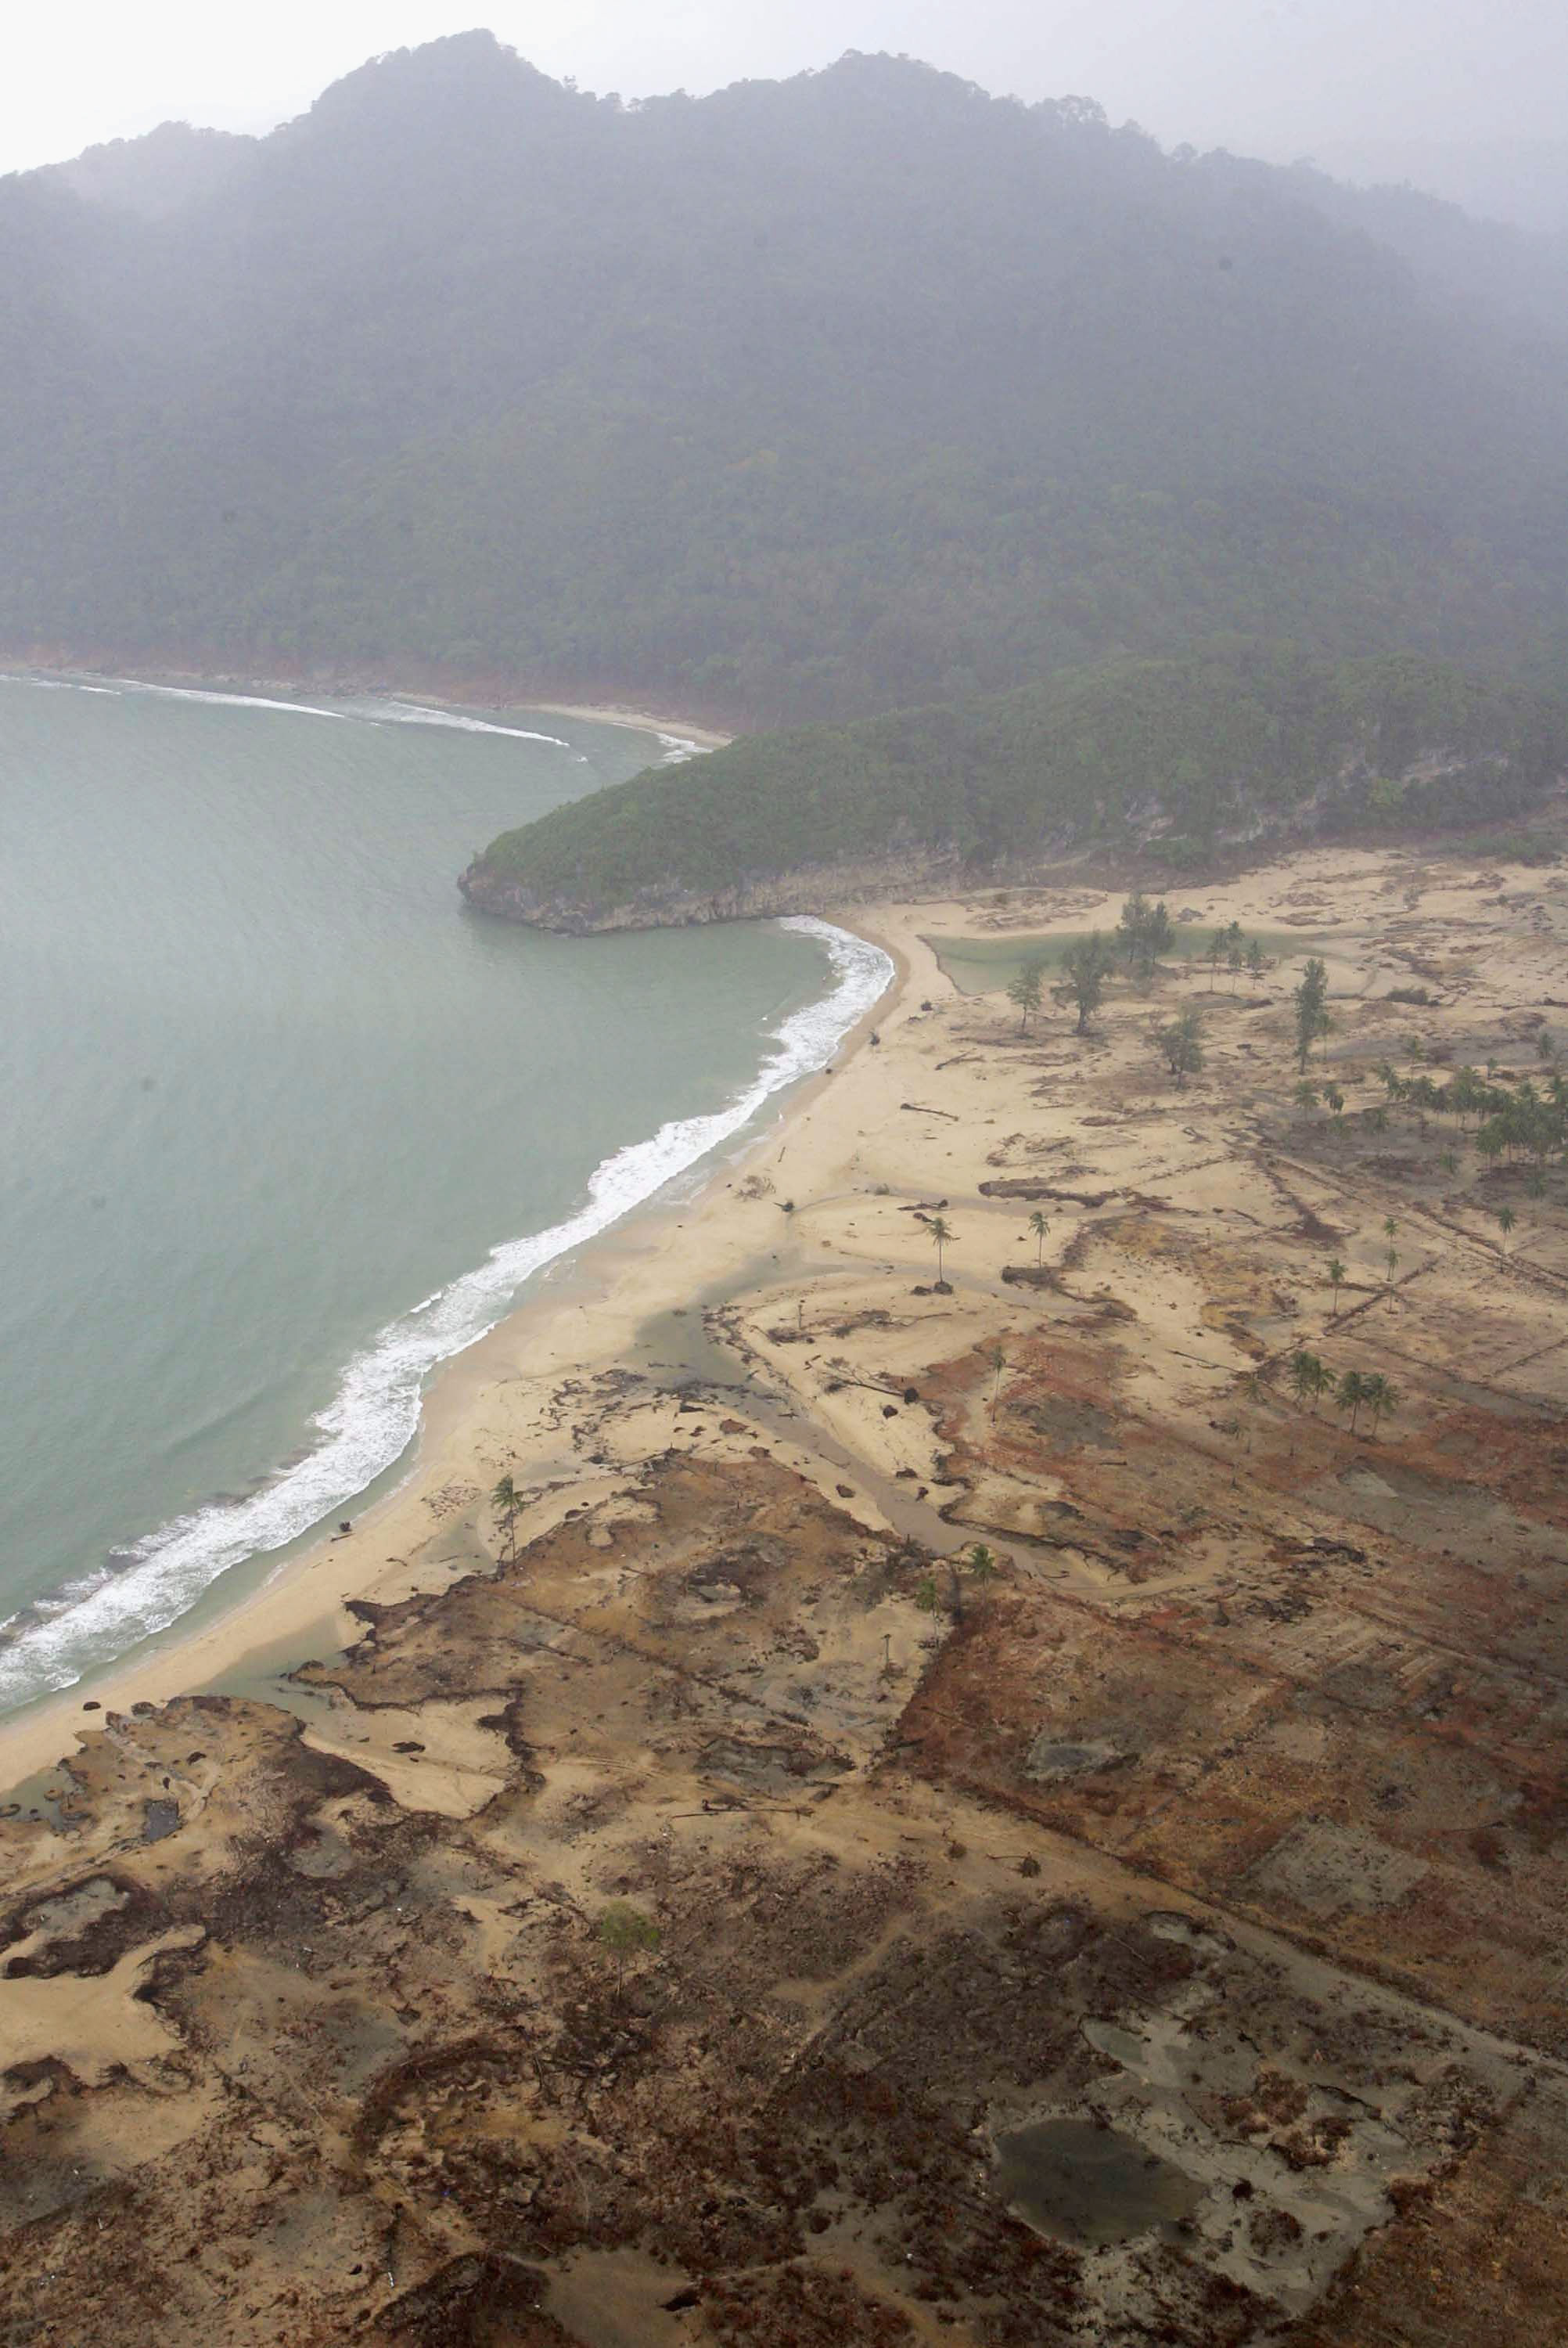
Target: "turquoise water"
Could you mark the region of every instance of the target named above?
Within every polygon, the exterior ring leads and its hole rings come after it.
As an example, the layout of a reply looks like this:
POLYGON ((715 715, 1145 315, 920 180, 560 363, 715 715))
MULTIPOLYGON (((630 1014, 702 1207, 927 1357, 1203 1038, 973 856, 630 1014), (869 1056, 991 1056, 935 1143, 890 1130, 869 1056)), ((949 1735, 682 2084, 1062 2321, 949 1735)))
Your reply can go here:
POLYGON ((646 765, 661 742, 605 726, 501 712, 486 720, 372 702, 285 705, 138 687, 77 687, 0 678, 0 1071, 10 1127, 0 1189, 0 1709, 73 1682, 178 1619, 243 1564, 338 1512, 407 1448, 430 1368, 492 1325, 528 1278, 754 1120, 774 1091, 824 1061, 886 976, 881 956, 818 925, 756 925, 570 941, 491 922, 463 909, 454 876, 496 831, 646 765))

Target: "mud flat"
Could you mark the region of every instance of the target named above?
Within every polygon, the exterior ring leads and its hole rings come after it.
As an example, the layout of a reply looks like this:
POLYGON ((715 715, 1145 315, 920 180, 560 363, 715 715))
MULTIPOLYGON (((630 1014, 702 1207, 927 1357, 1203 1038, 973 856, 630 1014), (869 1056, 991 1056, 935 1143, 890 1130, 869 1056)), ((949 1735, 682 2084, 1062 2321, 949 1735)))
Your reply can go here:
MULTIPOLYGON (((0 1828, 0 2340, 184 2343, 476 2343, 476 2348, 1050 2343, 1532 2343, 1561 2338, 1568 2282, 1568 2029, 1561 1955, 1568 1889, 1568 1223, 1562 1166, 1478 1155, 1472 1126, 1389 1094, 1375 1072, 1494 1066, 1544 1086, 1568 1017, 1568 881, 1417 852, 1317 850, 1186 901, 1196 921, 1332 937, 1333 1027, 1312 1074, 1344 1107, 1297 1104, 1286 953, 1256 981, 1172 970, 1147 1000, 1118 984, 1089 1034, 951 987, 922 941, 1112 925, 1120 901, 1075 889, 876 912, 907 974, 868 1039, 711 1190, 609 1243, 559 1294, 495 1333, 441 1389, 416 1478, 243 1626, 281 1651, 314 1621, 316 1657, 269 1692, 174 1694, 169 1674, 51 1724, 56 1763, 0 1828), (1299 1350, 1390 1382, 1399 1406, 1375 1426, 1293 1391, 1299 1350), (1175 1088, 1148 1031, 1190 994, 1204 1010, 1205 1069, 1175 1088), (523 1491, 508 1532, 485 1498, 503 1472, 523 1491), (995 1573, 949 1567, 984 1543, 995 1573)), ((182 1658, 187 1687, 239 1650, 182 1658)))

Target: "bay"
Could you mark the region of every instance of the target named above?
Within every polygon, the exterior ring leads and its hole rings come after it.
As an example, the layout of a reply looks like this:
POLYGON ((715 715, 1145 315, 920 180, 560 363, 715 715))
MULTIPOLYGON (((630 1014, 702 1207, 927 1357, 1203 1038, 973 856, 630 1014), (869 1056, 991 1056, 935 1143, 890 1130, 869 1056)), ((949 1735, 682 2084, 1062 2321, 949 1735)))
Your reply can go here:
POLYGON ((569 941, 483 920, 461 907, 454 875, 493 834, 680 747, 588 720, 316 698, 307 706, 255 696, 0 677, 0 1078, 9 1129, 0 1181, 0 1710, 85 1676, 210 1597, 244 1560, 293 1542, 405 1454, 430 1368, 480 1334, 549 1262, 737 1133, 793 1078, 819 1065, 882 982, 882 957, 817 925, 762 924, 569 941))

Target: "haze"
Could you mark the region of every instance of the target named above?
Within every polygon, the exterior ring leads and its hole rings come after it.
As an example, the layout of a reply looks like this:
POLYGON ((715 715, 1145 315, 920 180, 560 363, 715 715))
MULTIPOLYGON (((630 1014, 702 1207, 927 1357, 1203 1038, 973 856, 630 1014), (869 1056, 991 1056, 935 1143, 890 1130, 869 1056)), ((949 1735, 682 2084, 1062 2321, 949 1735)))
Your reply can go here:
POLYGON ((218 10, 196 0, 154 0, 136 12, 95 0, 69 11, 41 12, 14 29, 0 111, 0 170, 30 168, 175 118, 231 129, 261 130, 305 108, 322 88, 373 54, 484 22, 545 71, 629 97, 799 72, 851 48, 902 50, 1027 98, 1084 93, 1170 142, 1227 146, 1277 160, 1309 156, 1347 177, 1409 179, 1482 211, 1540 226, 1568 226, 1568 144, 1562 129, 1568 80, 1568 11, 1553 0, 696 0, 651 11, 629 0, 341 0, 330 6, 282 0, 262 12, 218 10))

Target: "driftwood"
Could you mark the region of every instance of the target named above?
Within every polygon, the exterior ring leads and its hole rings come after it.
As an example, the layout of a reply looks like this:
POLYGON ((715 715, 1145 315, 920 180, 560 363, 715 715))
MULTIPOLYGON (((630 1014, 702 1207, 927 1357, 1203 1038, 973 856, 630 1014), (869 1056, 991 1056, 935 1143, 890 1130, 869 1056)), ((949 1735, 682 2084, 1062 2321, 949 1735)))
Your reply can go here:
POLYGON ((902 1110, 944 1118, 949 1121, 960 1121, 957 1113, 948 1112, 923 1105, 908 1102, 899 1104, 902 1110))

